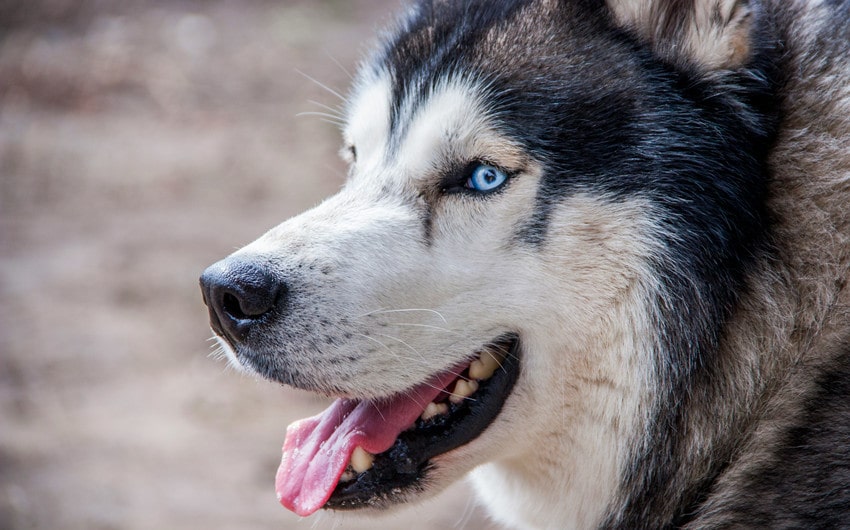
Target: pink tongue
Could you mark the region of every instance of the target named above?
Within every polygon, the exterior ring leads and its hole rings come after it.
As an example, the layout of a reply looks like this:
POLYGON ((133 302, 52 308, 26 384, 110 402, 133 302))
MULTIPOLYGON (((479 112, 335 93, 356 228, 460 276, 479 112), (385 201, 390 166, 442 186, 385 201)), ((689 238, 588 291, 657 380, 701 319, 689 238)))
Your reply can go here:
POLYGON ((338 399, 327 409, 319 415, 294 422, 287 429, 282 458, 276 477, 276 490, 279 500, 283 506, 301 516, 310 515, 323 506, 330 497, 349 461, 352 453, 358 445, 370 453, 377 454, 390 448, 400 433, 412 425, 428 404, 457 377, 453 370, 438 376, 427 384, 420 385, 405 393, 379 403, 342 399, 338 399))

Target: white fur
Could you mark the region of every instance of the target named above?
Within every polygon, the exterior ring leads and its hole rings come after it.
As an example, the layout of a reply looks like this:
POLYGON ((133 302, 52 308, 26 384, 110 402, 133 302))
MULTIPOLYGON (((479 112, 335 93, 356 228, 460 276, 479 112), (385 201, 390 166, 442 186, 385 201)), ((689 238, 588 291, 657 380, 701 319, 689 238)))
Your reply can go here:
POLYGON ((388 76, 384 75, 363 82, 360 90, 356 91, 356 96, 352 98, 348 108, 348 126, 344 132, 344 139, 348 145, 356 145, 358 152, 358 164, 362 167, 376 167, 382 162, 383 156, 382 149, 387 145, 389 129, 390 110, 391 83, 388 76))
POLYGON ((537 303, 527 309, 541 319, 540 326, 524 334, 528 358, 525 367, 533 371, 531 387, 536 402, 507 410, 503 421, 518 421, 510 415, 527 417, 526 432, 535 434, 522 444, 522 455, 498 460, 473 472, 473 481, 491 512, 500 521, 518 528, 586 528, 596 526, 618 488, 619 474, 646 407, 639 397, 648 392, 646 366, 650 366, 648 337, 652 336, 650 323, 644 321, 641 254, 650 247, 642 245, 641 232, 648 233, 652 228, 638 225, 646 222, 638 203, 614 207, 583 196, 566 202, 553 222, 552 249, 539 257, 547 270, 539 278, 539 284, 553 291, 548 298, 537 291, 537 303), (548 310, 556 314, 558 321, 544 321, 542 313, 548 310), (623 334, 622 322, 632 322, 634 334, 623 334), (594 232, 581 238, 584 229, 594 232), (570 298, 575 301, 567 305, 561 301, 570 298), (567 270, 567 279, 557 279, 567 270))
POLYGON ((523 342, 522 374, 498 419, 476 440, 432 461, 436 467, 430 478, 435 492, 479 465, 474 482, 497 519, 519 527, 583 527, 597 525, 617 491, 620 470, 645 411, 648 381, 650 324, 643 321, 650 275, 644 260, 650 254, 653 228, 648 207, 639 201, 614 203, 588 196, 572 197, 553 213, 547 242, 538 249, 514 241, 516 229, 533 213, 541 167, 495 131, 475 95, 476 87, 468 81, 447 82, 416 107, 404 110, 408 125, 392 156, 390 132, 383 118, 389 107, 387 78, 379 77, 358 88, 345 134, 359 155, 346 188, 316 208, 281 225, 241 251, 292 269, 299 264, 319 263, 334 269, 330 276, 300 272, 301 290, 309 289, 302 316, 290 314, 289 330, 305 330, 288 339, 286 347, 307 359, 298 366, 319 380, 334 380, 348 395, 378 397, 398 393, 469 358, 479 347, 505 332, 519 332, 523 342), (459 195, 442 197, 433 206, 432 246, 422 244, 422 224, 417 210, 424 194, 437 185, 443 168, 480 159, 520 172, 500 195, 482 201, 459 195), (333 323, 332 333, 352 335, 342 346, 324 351, 312 347, 310 322, 317 314, 333 323), (356 362, 333 366, 325 361, 332 355, 361 355, 356 362), (623 332, 623 320, 634 333, 623 332))

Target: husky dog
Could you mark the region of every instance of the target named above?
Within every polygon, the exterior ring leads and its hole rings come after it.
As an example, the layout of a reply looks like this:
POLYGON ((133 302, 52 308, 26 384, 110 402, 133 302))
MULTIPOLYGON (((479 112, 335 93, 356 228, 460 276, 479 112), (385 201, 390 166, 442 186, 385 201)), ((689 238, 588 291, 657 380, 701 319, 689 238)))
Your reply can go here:
POLYGON ((469 472, 479 495, 497 521, 519 528, 834 527, 850 525, 850 127, 850 2, 841 0, 429 0, 413 6, 361 67, 347 107, 343 142, 351 173, 341 192, 207 269, 200 280, 214 331, 232 362, 274 381, 338 398, 325 413, 289 426, 276 485, 281 504, 304 516, 321 509, 380 509, 432 495, 469 472))

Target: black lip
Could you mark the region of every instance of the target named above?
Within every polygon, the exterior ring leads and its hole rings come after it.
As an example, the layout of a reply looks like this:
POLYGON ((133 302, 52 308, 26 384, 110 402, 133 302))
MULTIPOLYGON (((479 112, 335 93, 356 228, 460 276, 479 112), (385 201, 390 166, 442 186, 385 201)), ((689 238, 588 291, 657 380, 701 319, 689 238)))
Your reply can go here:
POLYGON ((501 336, 493 343, 507 347, 508 351, 501 368, 490 378, 482 382, 475 394, 476 399, 451 405, 449 414, 436 420, 425 422, 418 421, 414 429, 401 433, 390 450, 376 456, 372 469, 358 475, 353 481, 338 484, 324 508, 340 510, 351 510, 366 507, 383 507, 399 501, 408 494, 423 490, 426 476, 431 468, 431 459, 475 440, 496 419, 519 376, 520 341, 515 334, 501 336))

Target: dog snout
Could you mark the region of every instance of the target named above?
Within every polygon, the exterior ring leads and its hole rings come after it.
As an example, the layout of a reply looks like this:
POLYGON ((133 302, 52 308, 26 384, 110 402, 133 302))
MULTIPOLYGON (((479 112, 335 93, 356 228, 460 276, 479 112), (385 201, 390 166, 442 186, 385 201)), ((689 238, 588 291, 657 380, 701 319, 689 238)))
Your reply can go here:
POLYGON ((245 340, 252 327, 266 320, 281 301, 286 291, 285 285, 267 270, 251 262, 239 257, 229 257, 208 267, 200 277, 200 284, 204 302, 208 307, 211 326, 215 332, 224 337, 234 344, 245 340))

